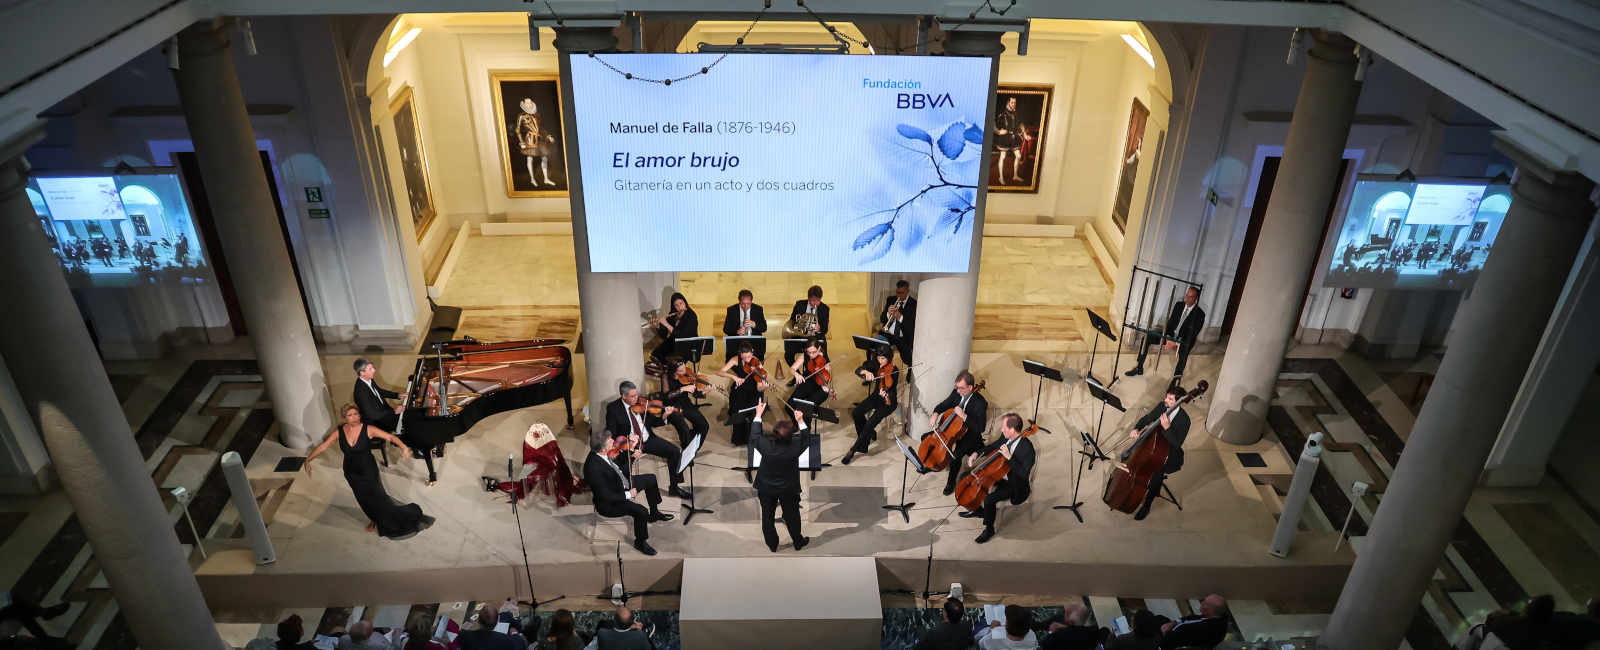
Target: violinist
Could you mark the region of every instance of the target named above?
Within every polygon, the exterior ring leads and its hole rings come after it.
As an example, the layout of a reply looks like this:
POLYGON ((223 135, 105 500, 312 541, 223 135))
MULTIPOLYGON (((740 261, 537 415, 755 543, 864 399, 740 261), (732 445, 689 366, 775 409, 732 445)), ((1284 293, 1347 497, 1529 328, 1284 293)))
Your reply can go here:
POLYGON ((647 543, 649 522, 672 520, 672 515, 660 512, 659 505, 662 501, 655 475, 631 475, 632 462, 638 459, 641 452, 637 436, 626 434, 613 436, 608 434, 602 447, 592 451, 585 461, 583 471, 585 482, 593 493, 596 513, 605 517, 632 517, 634 525, 634 548, 645 555, 655 555, 656 551, 647 543), (634 501, 641 492, 645 495, 648 509, 634 501))
POLYGON ((727 362, 717 374, 733 379, 733 386, 730 391, 729 400, 729 415, 732 428, 732 443, 737 446, 742 446, 748 443, 748 426, 740 426, 751 418, 751 412, 743 412, 756 406, 761 392, 767 389, 769 385, 765 370, 760 359, 755 356, 753 348, 749 343, 741 343, 738 349, 738 354, 727 362))
POLYGON ((1021 505, 1027 500, 1031 492, 1030 475, 1035 459, 1035 450, 1031 441, 1023 436, 1023 419, 1015 413, 1007 413, 1001 420, 1002 437, 979 451, 968 455, 965 462, 968 467, 976 465, 980 458, 996 452, 1007 459, 1010 468, 1005 478, 998 481, 985 498, 980 512, 964 511, 958 514, 964 518, 983 517, 984 531, 974 540, 978 544, 985 543, 994 537, 998 504, 1005 500, 1014 505, 1021 505))
POLYGON ((900 378, 892 362, 894 354, 893 348, 887 345, 878 345, 856 371, 857 375, 870 383, 868 396, 851 410, 857 434, 856 442, 840 462, 848 466, 857 453, 867 453, 871 442, 876 439, 876 426, 895 410, 897 403, 897 391, 900 378))
POLYGON ((655 328, 662 341, 651 353, 652 357, 659 361, 664 359, 673 351, 675 342, 680 339, 698 337, 698 321, 696 313, 689 306, 683 294, 675 292, 671 296, 669 313, 654 320, 655 328))
MULTIPOLYGON (((623 381, 619 386, 619 398, 607 405, 605 419, 607 430, 616 433, 637 435, 640 441, 640 451, 660 457, 667 463, 670 481, 669 494, 684 499, 693 499, 690 494, 680 489, 682 475, 678 468, 681 457, 681 448, 652 433, 648 401, 642 398, 636 385, 629 381, 623 381), (645 413, 636 412, 642 407, 645 413)), ((663 406, 655 421, 677 414, 678 409, 673 406, 663 406)))
MULTIPOLYGON (((823 292, 821 286, 813 285, 807 290, 807 298, 795 303, 791 312, 790 323, 795 323, 803 315, 811 315, 814 319, 814 325, 807 326, 804 331, 796 332, 799 336, 815 337, 822 341, 823 348, 826 352, 826 339, 829 329, 829 306, 822 302, 823 292)), ((796 355, 792 355, 786 360, 792 363, 796 355)))
MULTIPOLYGON (((753 293, 747 289, 743 289, 739 292, 737 304, 728 306, 723 324, 723 333, 728 336, 761 336, 767 331, 767 323, 762 306, 753 302, 753 293)), ((730 348, 726 352, 728 359, 737 354, 737 349, 730 348)), ((757 352, 757 358, 764 358, 763 350, 757 352)))
POLYGON ((943 494, 949 495, 954 492, 963 463, 959 461, 982 448, 987 415, 987 401, 977 390, 975 378, 970 371, 965 370, 957 375, 952 393, 934 407, 930 420, 930 426, 938 429, 941 414, 953 409, 956 415, 965 420, 967 432, 954 444, 952 457, 959 460, 950 463, 949 474, 943 494))
POLYGON ((797 380, 803 377, 789 397, 789 401, 803 400, 814 405, 821 404, 831 393, 831 365, 822 350, 820 342, 814 337, 807 341, 803 356, 796 359, 790 369, 791 373, 797 380))
POLYGON ((1186 393, 1181 387, 1173 386, 1168 389, 1162 402, 1139 420, 1135 425, 1129 436, 1132 440, 1138 438, 1140 431, 1152 423, 1159 422, 1161 426, 1156 430, 1166 439, 1170 446, 1166 463, 1161 471, 1154 473, 1148 485, 1148 492, 1141 507, 1134 515, 1134 520, 1143 520, 1148 514, 1153 501, 1159 496, 1166 476, 1181 469, 1184 459, 1183 444, 1186 438, 1190 423, 1189 416, 1180 406, 1169 419, 1167 411, 1174 408, 1186 393))
POLYGON ((664 413, 665 421, 673 426, 678 435, 680 445, 687 446, 692 438, 705 435, 710 428, 705 417, 693 403, 693 395, 699 386, 704 385, 705 376, 696 374, 688 362, 675 355, 668 357, 669 370, 664 381, 666 395, 663 400, 665 406, 675 409, 673 413, 668 414, 664 413))

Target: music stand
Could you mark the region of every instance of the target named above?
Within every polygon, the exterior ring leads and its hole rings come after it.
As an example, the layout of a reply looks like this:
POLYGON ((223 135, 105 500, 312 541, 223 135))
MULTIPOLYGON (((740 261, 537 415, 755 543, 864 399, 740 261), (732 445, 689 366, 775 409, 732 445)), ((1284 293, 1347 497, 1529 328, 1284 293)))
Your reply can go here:
POLYGON ((1116 342, 1117 338, 1113 333, 1108 322, 1103 318, 1090 309, 1085 309, 1092 327, 1096 332, 1094 343, 1092 347, 1088 365, 1085 371, 1085 376, 1092 377, 1093 364, 1096 358, 1098 342, 1101 336, 1105 336, 1112 342, 1116 342))
MULTIPOLYGON (((689 475, 691 497, 695 494, 694 461, 701 447, 701 443, 706 436, 691 436, 691 440, 683 450, 677 473, 681 476, 686 470, 689 475)), ((683 519, 683 525, 687 525, 694 515, 698 513, 711 514, 715 512, 709 509, 696 507, 694 500, 692 498, 685 501, 688 507, 688 512, 683 519)))
POLYGON ((737 354, 737 348, 740 343, 749 342, 752 346, 754 355, 759 359, 764 359, 766 343, 766 337, 759 335, 739 335, 737 336, 724 336, 723 340, 726 355, 725 360, 730 359, 737 354))
POLYGON ((1030 360, 1024 360, 1021 365, 1025 373, 1038 376, 1039 380, 1036 389, 1036 398, 1033 416, 1030 420, 1036 422, 1042 393, 1042 384, 1045 379, 1063 383, 1064 379, 1059 370, 1049 367, 1042 363, 1030 360))
MULTIPOLYGON (((693 370, 698 376, 698 362, 702 356, 712 354, 715 339, 709 336, 684 338, 675 340, 673 348, 674 352, 682 358, 690 362, 693 370)), ((693 394, 693 407, 702 408, 707 404, 698 401, 701 394, 697 387, 693 394)), ((665 378, 662 382, 663 390, 666 384, 665 378)))
POLYGON ((1106 406, 1109 405, 1120 412, 1125 412, 1126 408, 1122 404, 1117 396, 1092 378, 1086 378, 1085 384, 1088 386, 1090 394, 1102 404, 1096 426, 1094 438, 1095 445, 1094 450, 1097 454, 1090 456, 1089 468, 1092 472, 1094 460, 1111 460, 1099 451, 1098 443, 1102 438, 1101 430, 1106 406))
MULTIPOLYGON (((807 338, 786 338, 782 340, 784 347, 784 357, 786 366, 793 363, 794 359, 802 353, 806 344, 811 339, 807 338)), ((826 342, 819 338, 819 345, 825 355, 826 353, 826 342)))
POLYGON ((854 346, 858 349, 869 353, 879 345, 892 345, 888 340, 880 338, 857 335, 853 335, 852 339, 854 346))
POLYGON ((915 506, 914 502, 906 502, 908 470, 910 466, 915 465, 919 474, 924 474, 930 471, 920 461, 917 457, 916 451, 907 446, 899 434, 894 439, 904 458, 902 472, 902 487, 899 504, 887 504, 881 507, 886 510, 900 512, 909 525, 909 509, 915 506))
POLYGON ((1079 492, 1083 475, 1085 458, 1087 458, 1092 472, 1092 464, 1096 458, 1108 460, 1093 437, 1086 432, 1080 431, 1080 439, 1084 449, 1079 451, 1079 455, 1074 484, 1074 490, 1068 505, 1052 506, 1056 510, 1070 510, 1081 524, 1084 521, 1079 509, 1083 506, 1084 502, 1078 500, 1079 492))

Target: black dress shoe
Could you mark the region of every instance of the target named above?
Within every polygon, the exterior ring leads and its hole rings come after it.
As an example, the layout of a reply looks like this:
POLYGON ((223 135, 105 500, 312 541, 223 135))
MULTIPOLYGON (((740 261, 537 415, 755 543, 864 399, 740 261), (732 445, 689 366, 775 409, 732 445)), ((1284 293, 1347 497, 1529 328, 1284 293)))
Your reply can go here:
POLYGON ((650 515, 649 520, 653 522, 663 522, 672 520, 675 516, 665 513, 657 512, 650 515))
POLYGON ((956 484, 947 484, 943 490, 943 495, 952 495, 956 488, 956 484))
POLYGON ((982 513, 979 511, 970 511, 964 510, 960 512, 959 511, 958 516, 962 518, 974 518, 981 517, 982 513))
POLYGON ((856 452, 852 449, 841 459, 841 464, 845 465, 849 465, 852 461, 854 457, 856 452))
POLYGON ((658 552, 645 541, 636 541, 633 545, 634 548, 641 553, 647 556, 654 556, 658 552))
POLYGON ((807 537, 803 537, 793 543, 796 551, 802 550, 808 545, 812 538, 807 537))
POLYGON ((444 446, 440 445, 433 449, 433 453, 436 458, 443 458, 445 455, 444 450, 444 446))
POLYGON ((682 489, 678 486, 670 486, 668 493, 671 496, 687 500, 692 500, 693 498, 692 494, 687 491, 682 489))
POLYGON ((425 459, 423 450, 413 448, 412 451, 412 458, 417 460, 421 460, 425 459))
POLYGON ((1131 377, 1138 376, 1143 374, 1142 366, 1135 366, 1135 367, 1126 372, 1125 376, 1131 377))
POLYGON ((778 547, 776 546, 769 546, 769 550, 774 553, 778 552, 778 547))
POLYGON ((985 529, 975 540, 976 543, 981 544, 985 543, 993 538, 995 534, 995 530, 991 527, 985 529))

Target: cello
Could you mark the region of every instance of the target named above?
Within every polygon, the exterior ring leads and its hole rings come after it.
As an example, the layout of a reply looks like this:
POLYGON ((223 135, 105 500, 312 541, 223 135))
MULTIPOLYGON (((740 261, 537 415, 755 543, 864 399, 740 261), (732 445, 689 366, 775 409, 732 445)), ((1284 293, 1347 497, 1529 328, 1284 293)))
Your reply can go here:
MULTIPOLYGON (((956 502, 961 506, 972 512, 977 512, 982 509, 984 501, 996 483, 1005 478, 1011 469, 1010 463, 998 447, 974 465, 970 471, 961 479, 954 494, 956 502)), ((1019 434, 1018 439, 1029 437, 1041 430, 1037 423, 1032 423, 1019 434)))
MULTIPOLYGON (((922 439, 917 452, 918 459, 928 470, 937 471, 946 470, 952 461, 954 445, 967 434, 968 430, 965 418, 955 413, 955 407, 941 413, 937 428, 922 439)), ((973 388, 974 392, 981 390, 986 386, 981 380, 973 388)))
MULTIPOLYGON (((1134 442, 1120 457, 1120 462, 1113 470, 1107 482, 1102 500, 1112 509, 1129 514, 1135 513, 1140 507, 1148 492, 1150 481, 1156 473, 1163 470, 1171 451, 1171 446, 1164 435, 1158 435, 1161 425, 1159 419, 1144 428, 1134 442)), ((1204 394, 1209 388, 1208 382, 1201 380, 1196 387, 1177 400, 1176 404, 1165 412, 1169 420, 1180 407, 1204 394)))

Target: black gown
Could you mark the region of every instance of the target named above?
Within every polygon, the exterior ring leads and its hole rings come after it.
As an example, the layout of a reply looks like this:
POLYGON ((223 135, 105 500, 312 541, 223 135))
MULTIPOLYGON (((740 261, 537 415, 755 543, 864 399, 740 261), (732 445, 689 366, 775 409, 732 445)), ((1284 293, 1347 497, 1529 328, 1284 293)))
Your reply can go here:
POLYGON ((363 424, 355 445, 348 443, 342 427, 337 432, 344 457, 343 470, 346 478, 362 511, 375 526, 379 535, 390 538, 402 537, 418 532, 427 518, 416 504, 398 504, 386 492, 381 482, 377 463, 371 454, 372 444, 367 432, 367 425, 363 424))

